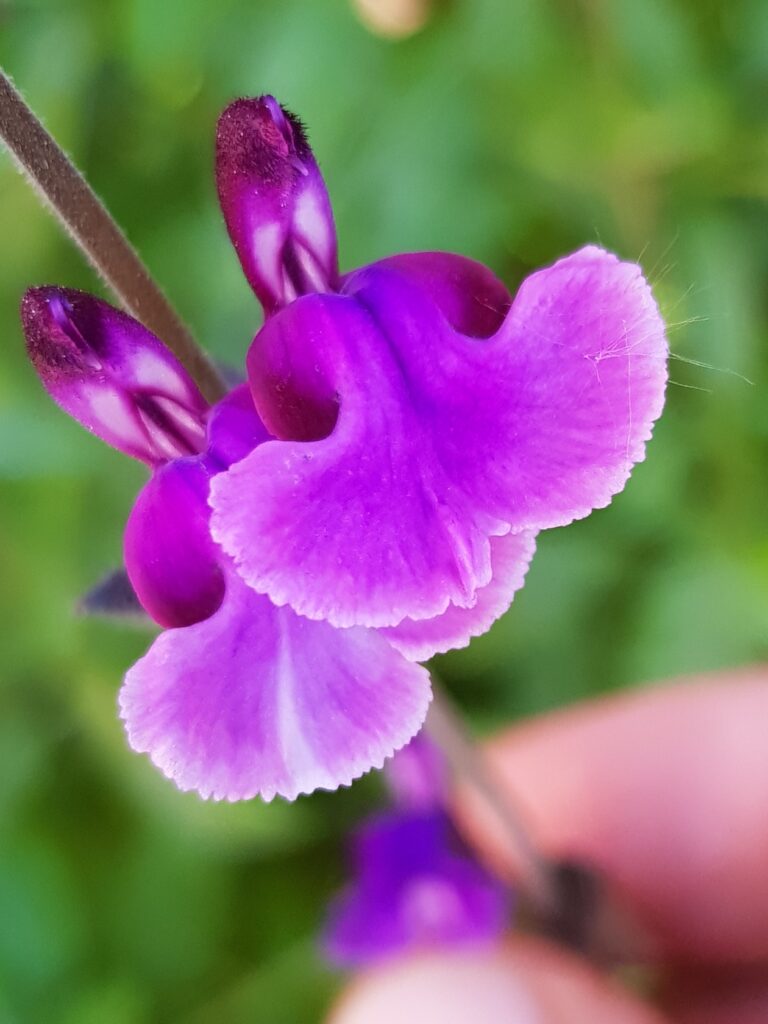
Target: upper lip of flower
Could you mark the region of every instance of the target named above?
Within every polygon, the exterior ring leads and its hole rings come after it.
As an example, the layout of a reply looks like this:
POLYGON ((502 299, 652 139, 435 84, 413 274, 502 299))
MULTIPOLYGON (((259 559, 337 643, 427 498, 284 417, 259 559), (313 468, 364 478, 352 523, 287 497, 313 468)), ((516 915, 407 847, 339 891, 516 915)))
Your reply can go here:
POLYGON ((253 99, 237 99, 222 113, 217 126, 216 177, 219 196, 227 227, 245 274, 268 316, 302 293, 335 289, 338 283, 336 243, 330 200, 301 122, 269 95, 253 99))

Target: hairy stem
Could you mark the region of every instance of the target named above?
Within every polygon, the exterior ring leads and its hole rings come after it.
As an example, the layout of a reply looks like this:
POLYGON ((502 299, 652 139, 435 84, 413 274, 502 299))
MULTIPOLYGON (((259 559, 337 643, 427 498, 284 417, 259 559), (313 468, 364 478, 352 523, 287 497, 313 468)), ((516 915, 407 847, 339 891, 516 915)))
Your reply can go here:
POLYGON ((196 381, 207 399, 213 403, 224 394, 226 389, 217 371, 152 278, 138 255, 99 199, 71 161, 32 112, 6 75, 0 69, 0 137, 45 204, 50 207, 71 237, 125 309, 159 337, 177 357, 196 381))
POLYGON ((503 877, 520 893, 521 912, 535 930, 602 964, 609 965, 642 962, 650 957, 653 945, 643 928, 598 871, 580 860, 549 858, 538 850, 522 813, 494 778, 463 717, 433 678, 434 697, 425 726, 426 731, 443 753, 460 788, 465 788, 467 798, 491 817, 486 822, 504 841, 503 877))
POLYGON ((525 888, 528 901, 538 914, 550 914, 555 910, 558 896, 550 863, 538 853, 520 811, 502 794, 489 772, 476 742, 469 732, 461 715, 433 678, 433 699, 425 727, 429 735, 442 751, 457 781, 470 785, 502 830, 511 856, 517 866, 518 884, 525 888))

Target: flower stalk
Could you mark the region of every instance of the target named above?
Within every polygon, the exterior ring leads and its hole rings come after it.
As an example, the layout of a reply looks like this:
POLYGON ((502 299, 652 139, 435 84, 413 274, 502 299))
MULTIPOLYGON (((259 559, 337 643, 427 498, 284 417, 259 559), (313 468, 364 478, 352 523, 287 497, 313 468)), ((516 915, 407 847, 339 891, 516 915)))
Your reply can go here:
POLYGON ((163 340, 196 381, 207 400, 213 403, 223 395, 226 389, 215 367, 195 342, 190 332, 153 279, 139 256, 97 195, 26 103, 7 75, 0 68, 0 136, 20 168, 44 203, 49 207, 86 258, 126 310, 163 340))
POLYGON ((492 815, 502 830, 517 877, 509 880, 518 888, 522 877, 526 900, 539 916, 549 916, 556 912, 558 899, 557 885, 551 865, 538 852, 520 813, 500 792, 489 772, 479 749, 454 703, 449 699, 433 676, 433 698, 425 726, 426 732, 442 752, 458 785, 469 786, 472 793, 492 815))
POLYGON ((478 807, 491 816, 489 822, 503 842, 503 864, 497 864, 497 873, 518 893, 521 915, 531 928, 599 963, 611 967, 629 963, 642 963, 650 957, 651 944, 644 930, 627 910, 622 900, 609 890, 599 872, 581 861, 547 857, 537 849, 524 815, 497 784, 461 714, 433 676, 433 699, 424 729, 441 751, 453 775, 456 786, 478 807))

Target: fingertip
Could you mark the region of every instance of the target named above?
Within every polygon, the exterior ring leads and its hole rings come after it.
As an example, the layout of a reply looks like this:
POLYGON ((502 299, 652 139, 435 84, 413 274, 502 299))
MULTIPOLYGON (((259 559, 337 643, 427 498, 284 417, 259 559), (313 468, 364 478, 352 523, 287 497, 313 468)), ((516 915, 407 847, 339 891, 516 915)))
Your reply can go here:
POLYGON ((331 1014, 328 1024, 456 1024, 644 1024, 663 1024, 662 1018, 581 962, 547 944, 528 938, 515 938, 501 949, 427 953, 362 974, 348 989, 331 1014))
MULTIPOLYGON (((586 703, 516 727, 491 742, 489 753, 492 773, 527 820, 538 848, 553 857, 579 860, 598 870, 652 936, 655 950, 686 961, 750 962, 768 950, 768 817, 758 811, 768 803, 768 753, 764 725, 768 712, 768 665, 680 680, 586 703)), ((494 866, 509 864, 508 842, 496 819, 476 801, 464 799, 460 809, 467 834, 494 866)))

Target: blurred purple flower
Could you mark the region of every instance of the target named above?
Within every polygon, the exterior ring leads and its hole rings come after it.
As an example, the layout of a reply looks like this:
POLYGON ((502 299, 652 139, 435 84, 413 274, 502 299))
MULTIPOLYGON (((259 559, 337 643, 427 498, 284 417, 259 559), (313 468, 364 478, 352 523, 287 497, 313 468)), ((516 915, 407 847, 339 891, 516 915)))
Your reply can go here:
POLYGON ((443 771, 438 750, 420 737, 396 754, 385 770, 395 796, 396 809, 373 816, 355 831, 350 842, 353 881, 332 903, 322 938, 322 951, 333 964, 346 967, 359 966, 418 948, 485 942, 498 938, 506 927, 510 912, 510 897, 505 888, 476 862, 453 828, 443 808, 443 771))
POLYGON ((24 300, 23 320, 31 357, 49 393, 67 412, 115 447, 145 462, 153 471, 131 514, 125 534, 126 571, 145 610, 167 630, 128 674, 120 698, 130 740, 183 788, 229 800, 337 787, 383 761, 418 732, 429 702, 429 676, 415 662, 469 642, 505 611, 523 581, 539 529, 565 524, 609 502, 640 458, 663 403, 666 350, 663 323, 640 269, 591 246, 526 279, 514 300, 490 271, 469 259, 444 253, 405 254, 340 275, 331 206, 301 124, 270 97, 235 101, 219 119, 216 181, 229 234, 267 318, 247 353, 248 382, 210 410, 181 366, 143 326, 97 299, 60 288, 31 289, 24 300))
POLYGON ((352 866, 355 879, 331 907, 322 946, 328 959, 340 966, 357 966, 417 948, 491 941, 503 932, 507 919, 507 901, 502 887, 462 850, 445 812, 435 811, 395 811, 373 817, 358 830, 352 839, 352 866))

